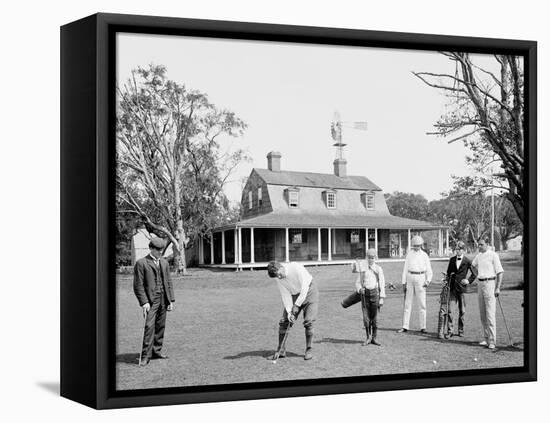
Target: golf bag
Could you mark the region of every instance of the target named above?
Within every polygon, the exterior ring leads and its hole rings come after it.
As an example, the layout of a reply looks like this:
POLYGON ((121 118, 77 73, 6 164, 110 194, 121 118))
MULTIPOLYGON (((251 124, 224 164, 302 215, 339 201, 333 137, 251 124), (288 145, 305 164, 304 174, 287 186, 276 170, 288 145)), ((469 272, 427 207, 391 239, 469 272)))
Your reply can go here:
POLYGON ((444 283, 442 290, 440 294, 440 308, 438 318, 438 335, 443 335, 446 339, 449 335, 450 331, 450 302, 452 293, 451 292, 451 284, 454 278, 455 274, 454 273, 450 275, 445 274, 444 283))

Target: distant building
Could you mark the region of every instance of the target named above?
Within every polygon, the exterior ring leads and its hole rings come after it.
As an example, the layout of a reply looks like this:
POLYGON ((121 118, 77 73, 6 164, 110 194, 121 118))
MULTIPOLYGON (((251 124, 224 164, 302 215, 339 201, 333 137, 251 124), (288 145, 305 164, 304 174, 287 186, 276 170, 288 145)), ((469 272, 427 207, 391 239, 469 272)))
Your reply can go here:
MULTIPOLYGON (((150 251, 149 248, 149 243, 153 237, 157 237, 151 234, 144 228, 139 228, 136 232, 131 241, 132 245, 132 265, 136 264, 136 261, 148 255, 150 251)), ((163 257, 169 257, 173 255, 172 248, 171 244, 166 250, 163 257)))
POLYGON ((442 256, 449 250, 448 227, 426 222, 391 215, 386 204, 383 191, 365 176, 347 176, 346 159, 338 158, 334 160, 334 174, 328 174, 288 171, 281 170, 281 153, 271 151, 267 156, 267 169, 253 168, 242 193, 241 206, 242 212, 240 221, 213 229, 211 238, 199 239, 199 264, 240 268, 265 266, 268 261, 300 261, 306 264, 337 264, 349 262, 357 257, 364 258, 368 248, 376 248, 379 258, 402 258, 406 254, 412 235, 426 231, 437 231, 438 244, 434 254, 442 256))
POLYGON ((517 237, 510 239, 506 241, 506 250, 513 251, 521 251, 522 243, 522 237, 523 236, 519 235, 517 237))

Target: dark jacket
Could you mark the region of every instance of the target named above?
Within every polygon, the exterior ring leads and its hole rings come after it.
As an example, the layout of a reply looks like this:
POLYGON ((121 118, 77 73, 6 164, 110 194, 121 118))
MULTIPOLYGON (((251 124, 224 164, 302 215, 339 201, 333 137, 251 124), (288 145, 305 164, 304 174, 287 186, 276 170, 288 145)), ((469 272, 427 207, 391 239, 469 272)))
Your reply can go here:
POLYGON ((169 264, 164 258, 160 258, 160 268, 161 272, 159 272, 152 258, 148 254, 147 256, 138 260, 134 267, 134 292, 141 307, 148 302, 152 306, 157 282, 157 278, 161 277, 160 273, 162 273, 162 279, 166 295, 170 302, 174 302, 175 300, 172 283, 170 277, 169 264))
POLYGON ((451 291, 457 293, 464 293, 468 285, 465 286, 460 283, 460 281, 467 278, 468 271, 471 271, 469 282, 470 284, 476 277, 472 278, 473 274, 471 264, 472 264, 470 259, 464 255, 461 262, 460 266, 457 270, 456 261, 456 255, 450 258, 447 270, 447 275, 451 276, 452 273, 456 274, 451 278, 451 291))

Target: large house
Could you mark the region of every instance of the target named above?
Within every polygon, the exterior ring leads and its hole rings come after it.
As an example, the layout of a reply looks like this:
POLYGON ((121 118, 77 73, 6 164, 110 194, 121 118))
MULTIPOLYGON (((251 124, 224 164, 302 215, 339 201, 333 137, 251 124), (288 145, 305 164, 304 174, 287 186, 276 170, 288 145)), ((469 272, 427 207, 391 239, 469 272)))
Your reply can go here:
POLYGON ((391 215, 388 209, 382 189, 364 176, 347 176, 346 159, 338 158, 334 160, 334 174, 326 174, 281 170, 281 153, 271 151, 267 156, 267 169, 253 168, 243 191, 241 202, 241 216, 240 221, 213 229, 211 237, 199 240, 199 264, 204 266, 227 267, 239 269, 266 266, 267 262, 274 260, 283 262, 298 261, 304 264, 338 264, 350 262, 357 258, 365 258, 367 248, 376 248, 380 259, 398 259, 404 257, 410 244, 411 235, 435 230, 435 246, 428 246, 433 255, 444 256, 449 250, 448 227, 391 215))

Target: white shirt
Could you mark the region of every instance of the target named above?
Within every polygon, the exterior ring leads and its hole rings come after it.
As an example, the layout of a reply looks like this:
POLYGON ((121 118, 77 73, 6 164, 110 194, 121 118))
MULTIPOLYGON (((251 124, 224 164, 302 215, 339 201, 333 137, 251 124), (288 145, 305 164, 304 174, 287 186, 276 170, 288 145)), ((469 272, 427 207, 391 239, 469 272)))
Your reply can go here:
POLYGON ((402 284, 405 285, 407 281, 407 274, 410 272, 425 272, 427 283, 431 282, 433 275, 432 269, 429 257, 424 251, 420 249, 419 251, 412 250, 407 254, 403 270, 402 277, 402 284))
POLYGON ((496 275, 503 272, 503 269, 498 255, 495 251, 488 250, 484 253, 479 253, 474 259, 471 265, 477 269, 477 275, 478 279, 483 279, 496 277, 496 275))
POLYGON ((293 306, 292 295, 299 295, 294 304, 301 306, 307 295, 312 279, 311 274, 306 270, 304 266, 298 263, 293 262, 286 264, 282 264, 285 270, 285 277, 281 279, 278 279, 278 285, 281 295, 283 304, 287 312, 290 312, 293 306))
POLYGON ((356 268, 359 274, 355 283, 356 288, 357 292, 362 286, 370 290, 379 287, 380 298, 385 298, 385 280, 383 271, 381 267, 375 263, 370 267, 367 260, 359 260, 356 268))

